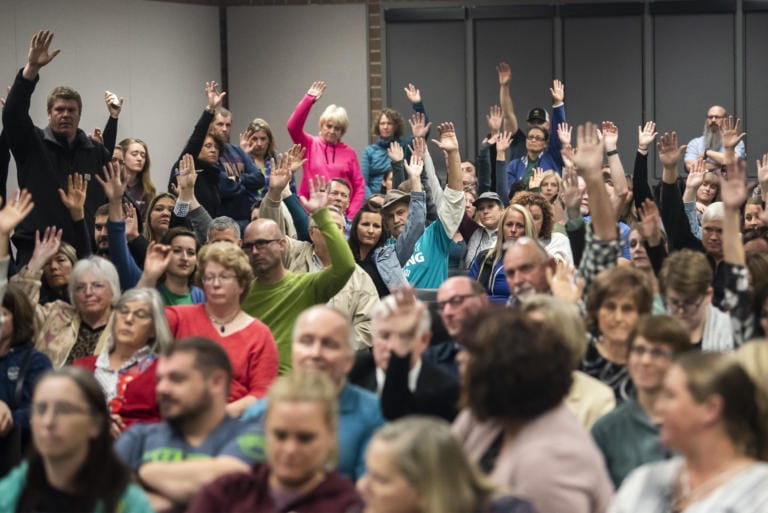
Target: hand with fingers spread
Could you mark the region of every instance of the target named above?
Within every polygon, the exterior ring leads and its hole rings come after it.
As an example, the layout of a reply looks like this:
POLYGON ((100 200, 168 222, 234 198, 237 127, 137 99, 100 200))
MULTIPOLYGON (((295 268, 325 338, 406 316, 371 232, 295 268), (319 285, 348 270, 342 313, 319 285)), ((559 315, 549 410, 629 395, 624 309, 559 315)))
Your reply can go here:
POLYGON ((534 168, 532 176, 529 180, 528 189, 533 190, 539 188, 543 179, 544 169, 540 167, 536 167, 538 168, 534 168))
POLYGON ((616 150, 617 146, 618 136, 618 129, 614 123, 610 121, 602 121, 601 129, 606 151, 612 151, 616 150))
POLYGON ((677 165, 684 153, 687 145, 677 145, 678 140, 676 132, 663 134, 657 144, 657 151, 659 158, 665 169, 673 170, 676 176, 677 165))
POLYGON ((46 30, 38 32, 33 36, 28 53, 28 60, 23 71, 23 77, 29 80, 34 80, 40 69, 50 63, 60 52, 60 50, 51 51, 50 46, 54 36, 53 32, 46 30))
POLYGON ((252 136, 255 134, 255 130, 248 129, 244 132, 239 132, 239 145, 243 150, 246 154, 250 154, 255 146, 255 141, 252 136))
POLYGON ((723 120, 723 124, 721 132, 722 136, 723 145, 725 149, 734 149, 739 142, 746 136, 746 132, 739 133, 741 123, 741 119, 736 119, 732 116, 728 116, 723 120))
POLYGON ((410 355, 418 341, 418 327, 427 305, 416 299, 414 288, 409 285, 400 285, 392 288, 391 292, 396 301, 395 309, 390 308, 386 314, 388 327, 392 335, 387 340, 390 350, 401 358, 410 355))
POLYGON ((656 125, 654 121, 648 121, 642 126, 638 126, 638 151, 643 154, 647 153, 649 147, 655 139, 657 134, 656 129, 656 125))
POLYGON ((638 230, 641 236, 647 241, 649 246, 654 247, 658 246, 662 241, 661 231, 660 214, 659 210, 655 202, 651 198, 646 198, 638 211, 640 218, 640 222, 638 225, 638 230))
POLYGON ((730 168, 727 175, 720 179, 720 197, 726 209, 726 210, 739 211, 746 200, 748 193, 746 183, 746 172, 742 166, 735 165, 730 168))
POLYGON ((317 175, 314 179, 309 181, 309 190, 310 196, 308 200, 303 197, 300 197, 301 202, 305 209, 311 214, 313 214, 326 206, 328 202, 328 194, 329 182, 327 178, 321 175, 317 175))
POLYGON ((413 104, 419 103, 422 101, 420 91, 414 84, 410 83, 404 88, 405 94, 409 101, 413 104))
POLYGON ((583 278, 576 279, 576 270, 566 262, 558 261, 556 269, 554 273, 550 267, 545 268, 546 278, 553 296, 560 299, 574 303, 576 303, 582 298, 585 282, 583 278))
POLYGON ((115 203, 119 204, 122 211, 122 198, 126 188, 126 184, 122 177, 123 173, 123 165, 116 162, 110 162, 103 167, 104 179, 97 175, 95 175, 96 180, 101 184, 110 203, 115 203))
POLYGON ((122 109, 124 102, 124 97, 119 97, 114 93, 109 91, 105 91, 104 96, 105 103, 110 116, 115 119, 118 119, 122 109))
POLYGON ((696 201, 696 194, 699 188, 703 183, 706 172, 706 162, 702 159, 697 159, 690 167, 689 173, 686 179, 686 185, 683 197, 683 202, 689 202, 696 201))
POLYGON ((550 92, 552 99, 552 103, 553 107, 562 104, 564 101, 564 84, 559 80, 555 79, 551 88, 550 87, 550 92))
POLYGON ((492 105, 489 110, 489 114, 486 116, 489 129, 492 135, 498 134, 501 130, 503 119, 503 115, 502 108, 498 105, 492 105))
POLYGON ((563 175, 562 190, 560 195, 566 209, 572 214, 568 218, 580 216, 580 208, 583 196, 583 190, 580 189, 578 181, 578 175, 574 166, 565 166, 563 169, 563 175))
POLYGON ((307 161, 305 157, 306 152, 306 148, 299 144, 293 144, 289 149, 286 154, 287 161, 287 165, 291 173, 295 172, 303 166, 307 161))
POLYGON ((572 136, 572 128, 567 122, 563 122, 558 124, 557 129, 557 134, 563 148, 571 146, 572 136))
POLYGON ((404 163, 406 171, 410 180, 413 192, 422 192, 421 175, 423 168, 423 159, 416 155, 411 155, 410 163, 404 159, 404 163))
POLYGON ((579 173, 583 175, 586 179, 588 175, 599 174, 602 166, 604 146, 598 135, 597 126, 587 121, 586 125, 579 125, 577 128, 577 147, 573 150, 571 158, 579 173))
MULTIPOLYGON (((5 206, 0 211, 0 234, 6 237, 10 236, 11 232, 30 214, 34 207, 31 195, 25 188, 20 191, 16 191, 9 199, 5 206)), ((0 197, 0 205, 2 205, 2 200, 0 197)))
POLYGON ((495 143, 497 155, 504 155, 505 151, 508 149, 511 144, 513 137, 513 133, 509 131, 503 132, 498 132, 495 143))
POLYGON ((424 113, 417 113, 412 114, 409 120, 409 123, 411 127, 412 134, 414 138, 425 138, 427 135, 432 122, 426 123, 426 117, 424 113))
POLYGON ((501 86, 508 86, 511 80, 511 69, 508 63, 504 62, 500 62, 496 67, 500 87, 501 86))
POLYGON ((210 82, 206 82, 205 86, 205 90, 208 102, 207 106, 207 110, 212 112, 221 105, 224 97, 227 93, 219 90, 219 85, 215 80, 210 82))
POLYGON ((274 160, 271 161, 272 171, 271 170, 268 192, 268 197, 273 201, 278 202, 282 200, 282 192, 288 185, 292 176, 292 173, 290 167, 290 159, 287 154, 279 154, 276 161, 274 160))
POLYGON ((315 97, 316 100, 320 98, 323 94, 326 88, 326 83, 323 81, 314 81, 310 87, 307 92, 307 95, 315 97))
POLYGON ((77 173, 72 173, 67 178, 67 193, 59 188, 58 192, 62 202, 69 212, 73 221, 78 221, 84 218, 84 206, 86 198, 87 188, 87 183, 81 174, 77 173))
POLYGON ((390 159, 393 163, 402 162, 404 157, 404 153, 403 149, 400 144, 396 141, 392 141, 389 146, 387 152, 390 159))
POLYGON ((459 146, 454 127, 453 122, 446 122, 438 125, 438 131, 440 135, 440 139, 438 140, 433 139, 432 142, 436 144, 440 148, 446 152, 458 152, 459 146))
POLYGON ((45 228, 43 236, 41 239, 39 229, 35 233, 35 247, 31 258, 27 265, 28 270, 32 272, 37 272, 43 269, 46 263, 59 251, 62 235, 62 229, 57 230, 55 226, 50 226, 45 228))

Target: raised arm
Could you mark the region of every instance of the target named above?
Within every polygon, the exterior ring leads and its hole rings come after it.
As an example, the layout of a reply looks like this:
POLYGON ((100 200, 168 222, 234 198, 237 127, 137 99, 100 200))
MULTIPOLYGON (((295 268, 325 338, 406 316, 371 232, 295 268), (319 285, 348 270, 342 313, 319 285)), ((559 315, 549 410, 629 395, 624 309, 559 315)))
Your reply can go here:
POLYGON ((454 126, 452 122, 448 122, 439 124, 438 129, 440 135, 440 139, 431 141, 444 151, 446 162, 446 166, 448 170, 446 187, 458 191, 462 191, 462 182, 461 159, 459 152, 459 145, 454 126))
POLYGON ((106 90, 104 94, 104 99, 109 116, 103 132, 103 144, 110 155, 114 152, 117 136, 118 119, 124 103, 124 97, 118 97, 116 94, 106 90))
POLYGON ((74 234, 73 245, 76 251, 78 258, 85 258, 91 254, 90 243, 90 237, 85 219, 85 213, 84 208, 87 192, 87 184, 81 174, 77 173, 72 173, 67 178, 67 190, 65 193, 63 189, 57 189, 62 202, 69 212, 74 225, 74 234))
POLYGON ((629 190, 626 179, 624 168, 618 153, 617 145, 618 139, 618 128, 612 121, 603 121, 602 126, 602 134, 605 146, 605 153, 607 157, 614 188, 614 192, 617 197, 625 197, 629 190))
POLYGON ((653 198, 653 194, 648 181, 648 153, 649 147, 654 141, 657 134, 655 122, 649 121, 642 126, 638 126, 638 144, 633 173, 633 196, 636 208, 640 208, 646 198, 653 198))
POLYGON ((685 248, 690 248, 699 250, 703 249, 700 241, 693 234, 685 214, 681 195, 677 185, 677 166, 685 151, 686 145, 677 145, 677 132, 663 134, 657 144, 657 152, 663 167, 662 180, 661 214, 663 223, 667 231, 670 251, 685 248))
POLYGON ((44 30, 37 33, 33 36, 28 54, 28 60, 23 70, 22 74, 25 79, 33 82, 37 77, 40 69, 50 63, 60 52, 60 50, 50 51, 50 46, 54 35, 52 31, 44 30))
MULTIPOLYGON (((31 213, 34 207, 31 195, 26 189, 22 189, 19 193, 13 194, 0 212, 0 260, 6 259, 9 255, 9 243, 11 234, 18 224, 31 213)), ((6 274, 0 274, 0 282, 4 282, 7 278, 7 271, 6 274)), ((58 239, 60 242, 61 232, 60 230, 58 239)), ((2 199, 0 199, 0 206, 2 203, 2 199)))
POLYGON ((311 136, 304 131, 304 126, 312 106, 323 94, 326 88, 325 82, 321 81, 316 81, 311 85, 306 94, 297 105, 287 122, 287 129, 294 143, 301 144, 306 147, 310 145, 311 136))
POLYGON ((514 107, 510 92, 511 70, 509 64, 505 62, 501 62, 496 67, 499 83, 500 106, 503 112, 504 129, 514 134, 518 129, 518 121, 514 111, 514 107))
POLYGON ((604 146, 598 135, 596 126, 589 122, 584 125, 577 126, 577 146, 573 151, 571 158, 579 173, 585 180, 589 199, 590 211, 592 215, 592 230, 596 238, 602 241, 608 241, 617 239, 616 213, 604 184, 601 171, 604 146))

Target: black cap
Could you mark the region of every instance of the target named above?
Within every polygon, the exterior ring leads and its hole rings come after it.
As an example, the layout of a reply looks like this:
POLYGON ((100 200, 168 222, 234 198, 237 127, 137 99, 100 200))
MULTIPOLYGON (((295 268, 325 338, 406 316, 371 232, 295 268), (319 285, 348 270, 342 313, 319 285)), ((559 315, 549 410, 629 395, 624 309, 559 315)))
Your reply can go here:
POLYGON ((527 120, 529 122, 534 121, 545 122, 549 122, 549 114, 545 109, 537 107, 531 110, 528 115, 527 120))

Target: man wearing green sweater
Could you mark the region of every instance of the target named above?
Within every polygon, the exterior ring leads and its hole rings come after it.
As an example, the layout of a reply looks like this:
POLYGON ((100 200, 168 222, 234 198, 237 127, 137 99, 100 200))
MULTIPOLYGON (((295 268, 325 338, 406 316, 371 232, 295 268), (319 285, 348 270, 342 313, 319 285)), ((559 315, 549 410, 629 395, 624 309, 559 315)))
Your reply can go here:
POLYGON ((321 271, 295 275, 283 266, 283 257, 286 247, 285 236, 274 221, 260 218, 246 226, 242 247, 249 256, 255 279, 248 295, 242 304, 243 310, 265 323, 271 330, 277 344, 280 358, 280 374, 291 369, 291 339, 293 327, 298 316, 306 309, 317 304, 325 303, 341 290, 355 270, 354 258, 344 236, 333 221, 327 209, 328 187, 325 177, 319 176, 310 186, 310 200, 302 199, 304 207, 308 210, 327 243, 331 264, 321 271))

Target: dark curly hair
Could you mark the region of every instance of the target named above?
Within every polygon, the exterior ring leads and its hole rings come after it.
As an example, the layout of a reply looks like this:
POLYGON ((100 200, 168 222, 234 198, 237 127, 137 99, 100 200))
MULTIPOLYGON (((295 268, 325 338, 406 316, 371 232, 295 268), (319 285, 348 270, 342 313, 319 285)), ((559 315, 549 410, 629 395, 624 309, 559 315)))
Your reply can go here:
POLYGON ((653 303, 653 292, 652 287, 646 275, 642 272, 630 266, 624 265, 609 268, 599 273, 589 288, 586 308, 587 312, 585 317, 588 331, 595 336, 599 336, 598 311, 607 299, 631 294, 639 315, 650 313, 653 303))
POLYGON ((526 315, 511 309, 499 307, 490 307, 478 313, 468 325, 473 327, 470 333, 462 334, 463 341, 471 357, 464 378, 462 397, 463 404, 471 409, 474 415, 481 421, 489 419, 531 420, 560 404, 572 385, 573 356, 561 335, 547 325, 533 320, 526 315))
POLYGON ((373 131, 376 136, 381 137, 379 130, 379 123, 382 116, 386 115, 389 120, 393 122, 393 139, 397 140, 402 136, 404 128, 404 122, 400 113, 394 109, 388 108, 384 108, 376 118, 373 127, 373 131))
POLYGON ((541 227, 537 235, 539 239, 546 240, 551 238, 554 225, 554 209, 551 203, 539 192, 523 191, 519 191, 511 198, 511 203, 525 206, 530 212, 530 205, 536 205, 541 209, 543 218, 541 227))

